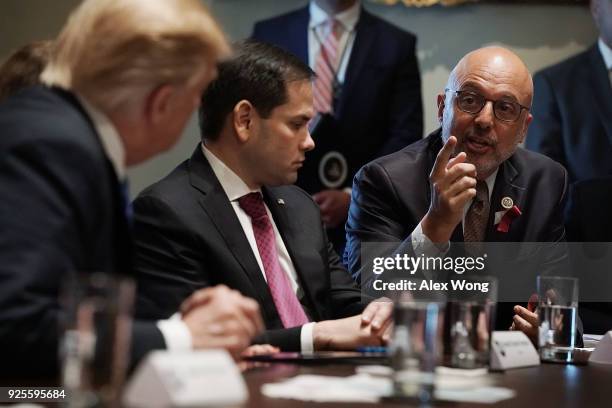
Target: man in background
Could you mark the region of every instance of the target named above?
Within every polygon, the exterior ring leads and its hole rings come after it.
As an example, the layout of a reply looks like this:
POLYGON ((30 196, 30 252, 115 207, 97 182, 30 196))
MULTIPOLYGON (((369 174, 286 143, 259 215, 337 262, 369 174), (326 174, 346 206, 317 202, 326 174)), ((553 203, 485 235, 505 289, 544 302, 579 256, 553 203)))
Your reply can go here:
MULTIPOLYGON (((200 94, 215 76, 217 60, 230 50, 219 27, 198 0, 86 0, 74 11, 58 37, 41 79, 47 85, 26 89, 6 100, 0 107, 0 251, 0 376, 53 377, 58 373, 59 326, 67 319, 58 302, 61 286, 78 273, 102 272, 128 275, 132 272, 130 235, 124 184, 126 167, 137 164, 169 148, 179 137, 187 120, 199 104, 200 94)), ((225 347, 237 355, 263 327, 257 304, 223 286, 196 293, 200 306, 171 320, 134 320, 132 328, 132 364, 151 350, 160 348, 211 347, 225 347)))
POLYGON ((307 154, 303 168, 299 170, 297 184, 311 194, 319 206, 331 240, 339 254, 343 252, 345 237, 344 227, 350 200, 350 192, 353 176, 360 167, 374 158, 394 152, 422 138, 423 125, 420 76, 416 54, 416 36, 396 27, 366 11, 359 0, 312 0, 306 7, 256 24, 252 35, 255 39, 277 45, 296 55, 316 72, 313 94, 317 116, 313 121, 311 131, 317 148, 307 154))
POLYGON ((535 74, 534 81, 533 123, 530 127, 526 143, 527 148, 548 156, 562 164, 568 171, 570 183, 604 177, 612 175, 612 95, 612 0, 591 0, 591 13, 599 31, 599 40, 587 50, 579 54, 535 74))
MULTIPOLYGON (((567 239, 571 242, 612 242, 612 215, 602 203, 612 202, 612 111, 612 0, 591 0, 590 9, 599 33, 599 40, 585 51, 535 74, 534 81, 533 123, 530 127, 526 143, 527 148, 544 154, 564 165, 568 172, 571 185, 566 214, 567 239)), ((580 307, 586 333, 604 333, 612 328, 612 302, 581 303, 580 307)))
POLYGON ((359 346, 386 344, 390 329, 390 303, 372 302, 365 310, 361 294, 328 241, 318 208, 309 195, 292 185, 308 151, 314 148, 307 126, 314 115, 311 80, 313 73, 300 59, 277 47, 253 41, 237 45, 234 56, 219 65, 219 75, 203 96, 200 111, 202 142, 197 144, 192 156, 166 177, 143 191, 134 202, 135 219, 136 265, 139 286, 138 301, 140 310, 168 316, 193 292, 212 285, 224 284, 259 302, 267 330, 256 342, 269 343, 287 351, 352 350, 359 346))

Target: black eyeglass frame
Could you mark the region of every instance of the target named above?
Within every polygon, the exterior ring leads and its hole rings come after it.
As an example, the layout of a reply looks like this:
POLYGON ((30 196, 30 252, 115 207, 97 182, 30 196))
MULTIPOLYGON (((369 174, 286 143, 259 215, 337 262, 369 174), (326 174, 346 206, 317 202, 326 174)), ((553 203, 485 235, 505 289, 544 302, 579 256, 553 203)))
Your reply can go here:
POLYGON ((489 101, 493 103, 493 112, 495 117, 499 120, 508 123, 514 123, 518 121, 521 116, 523 109, 529 112, 530 108, 523 105, 515 101, 507 100, 500 99, 496 100, 489 99, 478 93, 470 90, 454 90, 446 87, 445 92, 452 92, 459 97, 463 94, 470 94, 481 98, 484 102, 478 110, 474 112, 467 111, 461 108, 457 102, 457 107, 462 111, 469 114, 476 115, 481 112, 486 105, 489 101), (515 119, 512 120, 500 118, 497 113, 495 107, 498 102, 511 103, 519 106, 520 108, 517 115, 515 119))

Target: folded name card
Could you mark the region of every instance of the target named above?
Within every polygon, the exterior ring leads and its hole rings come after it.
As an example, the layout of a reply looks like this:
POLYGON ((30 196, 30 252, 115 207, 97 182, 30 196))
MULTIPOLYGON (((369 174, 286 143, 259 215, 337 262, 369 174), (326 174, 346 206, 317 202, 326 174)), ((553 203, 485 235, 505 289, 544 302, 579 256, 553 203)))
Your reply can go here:
POLYGON ((491 353, 491 369, 496 370, 505 370, 513 368, 535 366, 540 364, 540 360, 539 355, 535 348, 527 336, 523 333, 519 331, 495 331, 492 335, 492 339, 491 344, 492 348, 491 353))
POLYGON ((149 354, 139 366, 128 384, 123 399, 124 405, 131 408, 183 407, 234 406, 242 404, 248 399, 248 392, 240 371, 228 353, 222 349, 190 352, 177 352, 157 351, 149 354))
POLYGON ((599 341, 595 349, 591 354, 589 359, 589 363, 602 364, 612 364, 612 331, 608 331, 599 341))

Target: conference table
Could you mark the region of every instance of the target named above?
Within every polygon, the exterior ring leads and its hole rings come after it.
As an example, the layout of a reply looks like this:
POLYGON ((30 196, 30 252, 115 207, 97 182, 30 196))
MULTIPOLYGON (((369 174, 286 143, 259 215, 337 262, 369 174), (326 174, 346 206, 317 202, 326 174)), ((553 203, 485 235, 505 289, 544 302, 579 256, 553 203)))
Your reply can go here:
MULTIPOLYGON (((583 407, 585 408, 612 407, 612 366, 590 365, 568 365, 544 363, 535 367, 513 369, 505 372, 490 373, 496 386, 510 388, 516 392, 515 397, 493 404, 481 404, 440 401, 432 403, 432 407, 468 407, 481 406, 535 408, 583 407)), ((419 406, 418 403, 412 402, 383 401, 375 404, 361 403, 318 403, 276 398, 269 398, 261 394, 261 385, 269 383, 278 382, 297 375, 308 374, 336 376, 347 376, 355 374, 355 365, 342 363, 323 365, 309 364, 305 365, 281 363, 273 363, 264 367, 258 367, 246 370, 244 376, 251 396, 245 406, 251 408, 281 408, 318 407, 322 408, 375 407, 402 407, 419 406)))

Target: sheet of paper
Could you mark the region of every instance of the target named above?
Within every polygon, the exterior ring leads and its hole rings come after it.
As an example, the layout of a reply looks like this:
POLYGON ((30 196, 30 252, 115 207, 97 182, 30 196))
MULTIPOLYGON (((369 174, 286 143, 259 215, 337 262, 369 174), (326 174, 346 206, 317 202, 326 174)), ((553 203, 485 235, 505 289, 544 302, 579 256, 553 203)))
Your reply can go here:
MULTIPOLYGON (((267 397, 319 402, 331 402, 376 403, 383 397, 391 395, 392 389, 391 379, 383 376, 374 376, 362 373, 347 377, 341 377, 310 375, 302 375, 291 378, 283 382, 263 385, 261 391, 267 397)), ((436 379, 437 389, 435 395, 437 399, 442 400, 481 403, 495 403, 515 396, 515 392, 510 389, 491 386, 491 381, 481 373, 471 372, 468 376, 448 375, 443 375, 436 379)))

